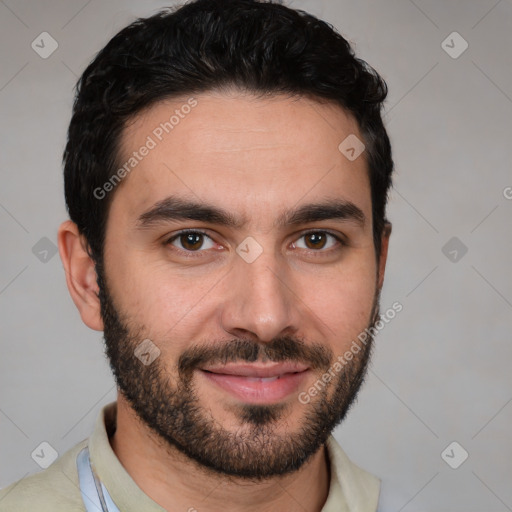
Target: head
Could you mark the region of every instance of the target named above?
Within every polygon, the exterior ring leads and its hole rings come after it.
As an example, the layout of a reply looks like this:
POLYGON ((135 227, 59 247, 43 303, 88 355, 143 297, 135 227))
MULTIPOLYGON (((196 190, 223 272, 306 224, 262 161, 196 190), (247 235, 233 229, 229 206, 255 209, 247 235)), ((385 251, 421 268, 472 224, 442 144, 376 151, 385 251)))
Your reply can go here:
POLYGON ((176 448, 208 470, 246 478, 264 478, 296 470, 316 452, 349 409, 363 380, 373 341, 368 339, 345 365, 334 364, 377 319, 390 230, 384 211, 393 167, 390 144, 380 114, 387 91, 385 83, 369 65, 356 57, 347 41, 325 22, 278 4, 243 0, 199 0, 136 22, 116 34, 88 67, 79 80, 64 158, 66 202, 71 220, 60 226, 59 243, 70 292, 87 326, 104 331, 107 353, 122 397, 165 446, 176 448), (307 403, 298 396, 322 380, 307 403))

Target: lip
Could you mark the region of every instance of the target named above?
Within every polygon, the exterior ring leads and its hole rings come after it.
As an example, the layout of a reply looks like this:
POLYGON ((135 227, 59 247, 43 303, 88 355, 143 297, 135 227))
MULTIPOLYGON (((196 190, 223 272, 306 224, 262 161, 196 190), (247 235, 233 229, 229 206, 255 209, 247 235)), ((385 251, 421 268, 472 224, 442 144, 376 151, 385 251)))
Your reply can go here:
POLYGON ((308 369, 308 366, 299 363, 287 362, 282 363, 266 364, 265 365, 257 364, 232 364, 213 366, 208 366, 200 369, 217 374, 247 377, 253 377, 266 378, 283 375, 289 373, 295 373, 304 371, 308 369))
POLYGON ((309 368, 303 364, 293 363, 278 363, 270 365, 244 364, 231 364, 220 366, 213 366, 202 368, 198 372, 207 379, 207 380, 236 398, 246 403, 276 403, 281 401, 297 390, 309 373, 309 368))

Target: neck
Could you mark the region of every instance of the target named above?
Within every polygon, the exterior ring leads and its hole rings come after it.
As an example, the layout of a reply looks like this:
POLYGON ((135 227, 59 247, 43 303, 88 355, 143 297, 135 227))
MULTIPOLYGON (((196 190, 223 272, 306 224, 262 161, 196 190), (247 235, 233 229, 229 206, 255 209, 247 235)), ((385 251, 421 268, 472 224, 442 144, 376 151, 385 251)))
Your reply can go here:
POLYGON ((120 394, 117 403, 117 427, 115 433, 110 440, 113 450, 123 466, 138 486, 152 499, 167 511, 177 510, 209 512, 218 511, 233 512, 243 510, 247 512, 302 511, 320 512, 327 498, 330 479, 329 464, 326 447, 323 447, 308 460, 299 470, 291 474, 276 477, 260 482, 249 482, 243 479, 220 475, 203 468, 172 446, 162 449, 162 440, 140 421, 124 398, 120 394))

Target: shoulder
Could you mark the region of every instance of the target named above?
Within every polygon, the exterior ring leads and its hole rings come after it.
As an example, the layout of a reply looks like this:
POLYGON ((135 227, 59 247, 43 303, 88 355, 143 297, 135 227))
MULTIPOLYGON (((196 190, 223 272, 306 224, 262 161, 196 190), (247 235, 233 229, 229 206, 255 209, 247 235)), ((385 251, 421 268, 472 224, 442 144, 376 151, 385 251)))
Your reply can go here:
POLYGON ((76 457, 80 450, 87 445, 87 441, 82 441, 64 454, 46 469, 38 473, 31 475, 12 484, 0 491, 0 512, 25 512, 29 511, 40 512, 85 512, 78 483, 78 477, 76 465, 76 457))
POLYGON ((332 481, 338 482, 350 510, 358 510, 372 512, 376 511, 378 503, 380 491, 380 479, 360 467, 349 458, 335 438, 331 434, 326 443, 331 462, 331 475, 332 481))

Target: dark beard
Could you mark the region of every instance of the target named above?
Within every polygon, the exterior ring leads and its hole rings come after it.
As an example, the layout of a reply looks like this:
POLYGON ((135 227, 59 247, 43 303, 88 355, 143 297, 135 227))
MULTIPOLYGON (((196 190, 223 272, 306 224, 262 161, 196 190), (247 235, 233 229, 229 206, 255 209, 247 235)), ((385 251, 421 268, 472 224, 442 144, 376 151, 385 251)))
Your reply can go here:
MULTIPOLYGON (((300 430, 280 435, 275 432, 275 427, 291 405, 282 403, 265 405, 241 404, 233 410, 242 427, 235 432, 224 429, 199 402, 193 383, 194 370, 205 364, 264 360, 306 363, 320 379, 336 359, 331 349, 318 344, 307 344, 295 338, 283 337, 264 343, 238 339, 218 345, 194 345, 183 352, 174 368, 164 368, 159 357, 146 367, 134 354, 135 348, 144 339, 143 328, 130 329, 115 307, 98 265, 97 269, 106 352, 119 389, 139 418, 160 437, 166 448, 175 447, 202 468, 208 468, 217 473, 258 481, 296 471, 320 449, 334 429, 343 419, 354 401, 364 379, 374 340, 369 339, 329 384, 323 386, 308 405, 299 403, 293 407, 304 407, 304 416, 300 430)), ((378 320, 379 299, 376 293, 369 328, 378 320)), ((173 340, 157 340, 160 347, 173 340)))

